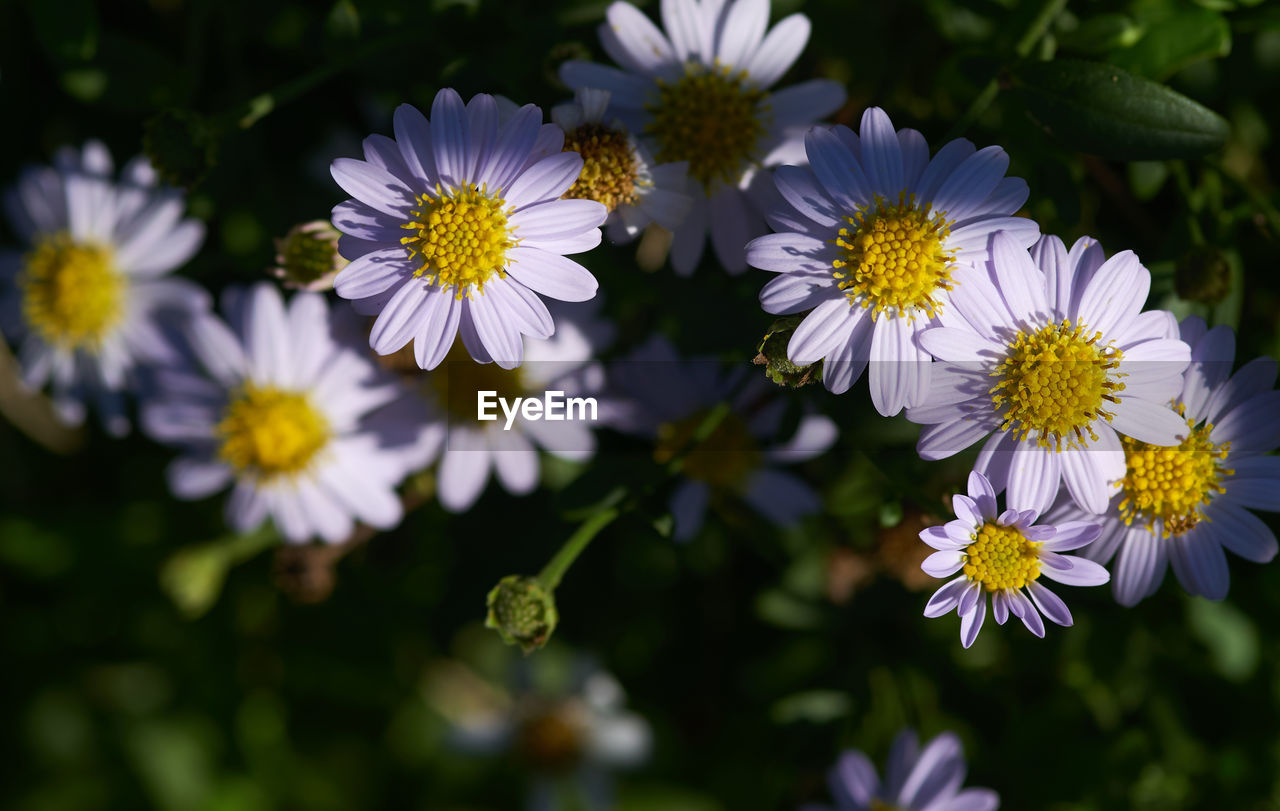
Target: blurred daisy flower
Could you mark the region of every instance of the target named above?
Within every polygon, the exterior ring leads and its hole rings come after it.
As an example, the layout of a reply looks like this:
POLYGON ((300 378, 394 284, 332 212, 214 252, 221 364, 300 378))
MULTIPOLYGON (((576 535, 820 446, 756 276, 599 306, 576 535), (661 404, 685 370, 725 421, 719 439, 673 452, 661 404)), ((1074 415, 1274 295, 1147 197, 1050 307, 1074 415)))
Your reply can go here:
POLYGON ((498 655, 497 661, 509 664, 504 672, 488 678, 457 659, 438 662, 427 672, 425 691, 429 704, 449 722, 448 741, 459 752, 478 755, 506 755, 528 769, 535 777, 525 807, 529 811, 548 811, 568 807, 600 811, 614 808, 613 772, 640 765, 650 755, 652 731, 643 717, 625 709, 626 694, 616 679, 582 655, 570 655, 560 647, 543 648, 537 656, 514 661, 498 655))
POLYGON ((610 240, 619 243, 633 239, 652 221, 671 231, 680 225, 692 205, 692 199, 686 192, 687 161, 657 164, 647 148, 632 135, 621 122, 605 120, 610 94, 605 90, 578 89, 573 102, 552 108, 551 120, 565 131, 564 150, 579 153, 584 161, 583 171, 564 197, 596 200, 610 212, 606 224, 610 240))
POLYGON ((381 407, 401 396, 403 390, 359 348, 335 342, 333 316, 321 294, 297 293, 287 307, 275 287, 263 282, 246 291, 233 287, 223 299, 228 324, 210 313, 190 324, 185 337, 191 357, 186 366, 157 369, 155 398, 143 404, 142 427, 153 439, 182 448, 183 453, 168 469, 169 487, 178 498, 199 499, 234 484, 226 506, 227 521, 236 532, 251 531, 269 517, 286 541, 302 542, 316 536, 333 543, 349 537, 357 520, 381 530, 398 524, 403 510, 394 488, 405 474, 399 450, 384 440, 381 432, 403 432, 402 426, 385 425, 381 407))
POLYGON ((906 728, 896 735, 889 754, 885 777, 882 782, 870 760, 862 751, 851 750, 844 753, 829 774, 828 783, 836 807, 809 805, 801 811, 994 811, 999 808, 999 797, 995 791, 983 788, 962 788, 967 769, 961 740, 954 733, 945 732, 932 739, 921 750, 915 731, 906 728))
MULTIPOLYGON (((1267 454, 1280 445, 1280 391, 1273 390, 1278 365, 1270 358, 1257 358, 1231 374, 1235 353, 1235 335, 1226 325, 1208 329, 1203 319, 1191 315, 1180 324, 1180 335, 1191 347, 1191 363, 1174 407, 1183 421, 1184 438, 1175 447, 1155 445, 1126 437, 1121 440, 1124 459, 1118 494, 1111 499, 1100 539, 1084 552, 1103 564, 1115 557, 1113 591, 1119 603, 1132 606, 1159 589, 1169 563, 1182 587, 1192 594, 1219 601, 1227 595, 1230 581, 1225 549, 1256 563, 1270 562, 1277 554, 1277 537, 1250 509, 1280 512, 1280 457, 1267 454)), ((1054 516, 1069 520, 1081 514, 1079 507, 1068 502, 1054 516)))
POLYGON ((964 138, 947 143, 931 158, 923 135, 912 129, 896 130, 884 111, 872 107, 863 114, 859 134, 846 127, 815 127, 804 138, 810 167, 784 166, 775 171, 774 181, 782 198, 767 215, 776 233, 755 239, 747 247, 747 260, 752 266, 780 274, 764 287, 759 297, 764 311, 778 315, 810 311, 789 340, 788 356, 797 367, 823 361, 823 382, 834 393, 846 392, 868 366, 870 394, 877 411, 886 417, 923 402, 930 388, 931 354, 916 343, 915 335, 949 310, 963 268, 986 261, 990 234, 1002 230, 1021 249, 1033 244, 1040 230, 1032 220, 1012 216, 1029 197, 1026 181, 1004 176, 1010 159, 998 145, 978 150, 964 138))
POLYGON ((567 410, 570 398, 585 398, 599 393, 604 385, 604 369, 592 360, 611 340, 612 326, 596 316, 596 302, 553 306, 559 327, 552 338, 528 342, 524 366, 510 370, 470 361, 462 344, 456 344, 439 369, 408 375, 431 418, 420 422, 415 440, 404 450, 412 469, 423 469, 438 457, 437 495, 443 507, 456 513, 469 509, 483 492, 492 472, 509 494, 526 495, 537 486, 540 476, 539 448, 555 456, 574 461, 590 460, 595 450, 594 424, 598 414, 590 406, 574 407, 574 418, 557 421, 527 418, 522 408, 509 422, 496 399, 533 398, 544 402, 547 391, 562 392, 567 410), (478 392, 494 392, 490 412, 496 420, 478 420, 478 392))
POLYGON ((470 357, 511 369, 523 362, 523 335, 548 339, 556 326, 541 296, 564 301, 585 301, 595 296, 598 283, 588 270, 563 255, 586 251, 598 245, 607 210, 595 200, 560 200, 578 178, 584 163, 578 153, 561 152, 563 133, 543 127, 540 108, 528 104, 502 125, 494 97, 479 93, 465 106, 457 92, 446 88, 435 95, 430 121, 411 105, 402 105, 394 111, 394 139, 374 134, 364 141, 365 160, 339 158, 330 167, 335 181, 354 198, 334 207, 332 222, 343 234, 338 247, 350 264, 337 275, 333 286, 340 296, 354 301, 359 312, 377 316, 369 337, 370 345, 381 356, 413 343, 417 364, 432 370, 447 356, 459 334, 470 357))
POLYGON ((727 370, 719 362, 682 360, 663 338, 655 338, 610 368, 610 397, 601 405, 604 420, 619 430, 653 439, 653 459, 663 465, 683 455, 684 460, 670 506, 674 519, 674 538, 687 541, 701 530, 708 506, 716 499, 728 496, 742 499, 775 525, 787 526, 821 510, 821 499, 802 479, 777 469, 778 464, 801 462, 823 454, 835 441, 838 429, 828 417, 810 413, 802 417, 792 438, 774 445, 788 403, 767 380, 751 375, 743 368, 727 370), (695 434, 712 409, 726 401, 732 409, 705 439, 695 444, 695 434))
POLYGON ((694 202, 687 218, 675 229, 670 259, 677 273, 690 274, 700 261, 708 231, 719 262, 732 274, 745 270, 744 243, 767 230, 755 203, 746 193, 756 180, 768 181, 761 168, 803 159, 802 136, 813 122, 837 110, 846 97, 841 84, 820 78, 778 91, 769 91, 797 59, 808 41, 811 26, 806 16, 793 13, 769 29, 769 0, 662 0, 660 11, 665 33, 632 4, 618 1, 609 6, 598 34, 605 51, 622 69, 578 61, 565 62, 559 75, 569 87, 610 91, 610 110, 631 132, 642 134, 644 142, 660 163, 687 162, 694 202))
POLYGON ((1072 615, 1062 600, 1038 581, 1041 575, 1066 585, 1093 586, 1108 582, 1108 572, 1095 561, 1059 553, 1083 547, 1098 538, 1101 527, 1096 521, 1081 520, 1036 526, 1036 510, 998 510, 996 494, 986 477, 975 471, 968 478, 968 495, 958 494, 952 498, 957 519, 943 526, 927 528, 919 537, 936 551, 920 565, 923 571, 936 578, 956 577, 937 590, 924 608, 925 617, 938 617, 955 609, 961 618, 961 640, 965 649, 973 645, 986 617, 988 594, 996 623, 1003 625, 1010 615, 1018 617, 1035 636, 1044 637, 1045 629, 1041 614, 1062 627, 1073 625, 1072 615))
POLYGON ((958 274, 951 307, 938 326, 920 332, 919 346, 939 359, 927 401, 907 412, 908 419, 924 425, 917 448, 927 461, 951 456, 990 434, 974 468, 988 477, 999 492, 1007 487, 1012 509, 1045 512, 1054 501, 1061 481, 1080 507, 1102 514, 1125 472, 1121 435, 1159 446, 1176 446, 1187 431, 1186 419, 1169 406, 1181 387, 1191 349, 1177 336, 1177 323, 1168 311, 1142 311, 1151 283, 1150 273, 1129 250, 1107 259, 1095 240, 1082 238, 1068 251, 1058 237, 1043 237, 1029 254, 1016 238, 1003 233, 993 236, 991 265, 958 274))
POLYGON ((159 186, 152 166, 143 156, 132 159, 115 180, 112 157, 102 143, 90 140, 81 151, 66 147, 56 154, 53 167, 28 167, 3 199, 13 231, 27 244, 25 252, 0 251, 0 326, 18 348, 23 384, 35 390, 51 383, 53 404, 61 420, 72 425, 82 423, 88 402, 95 405, 107 431, 118 436, 129 429, 122 392, 135 384, 138 365, 165 360, 164 320, 209 309, 209 296, 195 284, 167 275, 195 255, 205 237, 202 223, 183 218, 184 198, 180 190, 159 186))

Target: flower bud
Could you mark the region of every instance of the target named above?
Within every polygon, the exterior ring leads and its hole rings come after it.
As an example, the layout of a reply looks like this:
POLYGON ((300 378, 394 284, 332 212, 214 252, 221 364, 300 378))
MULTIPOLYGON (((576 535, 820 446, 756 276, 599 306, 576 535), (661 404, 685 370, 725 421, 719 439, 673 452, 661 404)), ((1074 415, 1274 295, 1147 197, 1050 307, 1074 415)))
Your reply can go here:
POLYGON ((284 238, 275 240, 277 252, 276 265, 271 271, 286 287, 302 290, 321 292, 332 289, 334 277, 349 263, 338 253, 338 242, 340 234, 328 221, 318 220, 294 226, 284 238))
POLYGON ((489 593, 487 599, 488 614, 485 623, 486 627, 496 630, 506 644, 519 644, 526 654, 545 645, 553 632, 558 620, 553 591, 549 589, 536 577, 511 575, 503 578, 489 593))
POLYGON ((1195 247, 1181 257, 1176 265, 1174 279, 1176 292, 1180 298, 1210 304, 1216 303, 1224 298, 1230 290, 1231 265, 1224 253, 1215 247, 1206 245, 1195 247))
POLYGON ((201 182, 216 162, 218 142, 217 130, 206 117, 188 110, 171 109, 155 114, 144 123, 143 150, 164 183, 189 189, 201 182))
POLYGON ((787 350, 792 334, 804 318, 802 314, 783 317, 774 321, 758 346, 758 354, 753 360, 753 364, 765 367, 765 372, 769 379, 778 385, 796 388, 822 380, 822 360, 808 366, 797 366, 790 361, 787 350))

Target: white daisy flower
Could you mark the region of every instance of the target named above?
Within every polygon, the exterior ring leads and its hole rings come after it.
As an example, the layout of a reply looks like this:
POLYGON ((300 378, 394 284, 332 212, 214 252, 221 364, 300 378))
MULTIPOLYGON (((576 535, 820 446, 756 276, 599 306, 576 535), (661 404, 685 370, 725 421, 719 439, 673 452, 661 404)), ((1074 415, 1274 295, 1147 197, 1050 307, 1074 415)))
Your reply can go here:
POLYGON ((755 201, 746 194, 762 168, 803 159, 802 136, 811 124, 839 108, 846 98, 843 86, 831 80, 813 80, 779 91, 769 91, 798 58, 809 38, 810 22, 803 14, 792 14, 769 29, 770 0, 663 0, 660 11, 665 34, 631 3, 616 2, 609 6, 598 34, 606 53, 624 69, 569 60, 559 69, 562 80, 571 87, 606 90, 611 93, 609 112, 638 134, 659 162, 687 162, 695 199, 687 219, 675 230, 670 259, 677 273, 690 274, 700 261, 708 229, 718 261, 732 274, 745 270, 744 243, 767 230, 755 201))
POLYGON ((95 404, 108 431, 119 436, 129 429, 122 392, 134 384, 138 364, 158 362, 167 357, 162 321, 209 309, 209 296, 193 283, 167 275, 195 255, 205 236, 201 222, 183 218, 184 200, 180 190, 158 186, 155 171, 144 157, 133 158, 115 181, 112 156, 101 142, 90 140, 81 151, 65 147, 56 154, 53 167, 28 167, 4 197, 5 209, 15 232, 28 245, 24 252, 0 251, 0 326, 18 348, 23 383, 34 390, 51 383, 53 404, 62 421, 81 424, 88 402, 95 404))
POLYGON ((577 153, 561 152, 563 133, 543 126, 540 108, 528 104, 503 125, 493 96, 478 93, 465 107, 457 92, 445 88, 435 96, 430 121, 411 105, 401 105, 394 113, 395 140, 374 134, 364 141, 365 161, 340 158, 331 164, 332 177, 354 198, 334 207, 332 221, 344 233, 338 248, 351 263, 337 275, 333 286, 340 296, 355 301, 359 312, 378 315, 368 341, 377 354, 389 354, 412 342, 419 367, 432 370, 444 359, 459 334, 472 358, 511 369, 523 360, 523 335, 550 338, 556 325, 540 296, 566 301, 585 301, 596 295, 597 281, 585 268, 563 255, 586 251, 598 245, 606 208, 593 200, 560 200, 577 179, 584 163, 577 153))
POLYGON ((652 747, 652 731, 646 718, 626 708, 626 693, 621 684, 586 655, 566 655, 562 649, 550 648, 515 663, 505 683, 487 680, 461 662, 439 663, 428 669, 425 691, 428 701, 449 723, 446 741, 455 750, 473 755, 508 756, 533 776, 526 811, 553 811, 562 807, 567 795, 572 797, 572 807, 588 811, 606 811, 617 807, 613 773, 638 766, 647 759, 652 747))
POLYGON ((405 473, 400 449, 388 445, 384 435, 404 432, 403 426, 388 425, 381 407, 401 396, 403 390, 360 349, 336 341, 334 317, 320 293, 297 293, 287 307, 275 287, 262 282, 246 292, 232 288, 222 302, 229 324, 210 314, 191 322, 185 335, 192 358, 186 366, 157 370, 157 395, 142 408, 142 427, 153 439, 183 448, 184 454, 167 469, 170 489, 180 499, 200 499, 235 483, 226 507, 227 523, 238 532, 249 532, 270 517, 285 540, 300 543, 316 536, 333 543, 349 537, 356 520, 383 530, 399 523, 403 509, 394 489, 405 473))
POLYGON ((1107 259, 1096 241, 1084 237, 1068 251, 1057 237, 1044 237, 1029 254, 1017 240, 1002 232, 993 237, 991 263, 959 273, 950 309, 942 314, 942 325, 921 331, 919 345, 939 360, 927 401, 906 413, 909 420, 926 425, 918 441, 918 453, 928 461, 948 457, 990 434, 975 467, 1000 491, 1007 487, 1010 508, 1043 512, 1052 504, 1062 481, 1077 503, 1095 514, 1103 512, 1125 472, 1121 435, 1160 446, 1176 446, 1187 429, 1185 419, 1170 407, 1190 358, 1190 348, 1178 338, 1173 315, 1164 311, 1142 311, 1150 285, 1150 273, 1129 250, 1107 259))
POLYGON ((525 364, 510 371, 491 364, 476 364, 468 358, 464 347, 457 343, 438 369, 409 377, 431 417, 421 422, 414 442, 404 450, 411 470, 421 470, 438 458, 437 495, 442 506, 453 512, 467 511, 481 496, 492 473, 511 495, 525 495, 533 491, 540 480, 540 449, 565 460, 584 461, 594 456, 596 410, 586 406, 573 408, 572 418, 561 421, 527 418, 522 409, 511 420, 510 428, 497 397, 513 405, 516 397, 543 399, 549 390, 562 393, 566 415, 570 398, 587 398, 599 393, 604 383, 604 368, 593 360, 611 339, 612 326, 596 317, 597 302, 552 307, 559 327, 552 338, 528 342, 525 364), (478 417, 478 393, 483 391, 494 392, 490 412, 497 419, 481 421, 478 417))
POLYGON ((819 414, 804 414, 793 436, 784 442, 776 441, 788 402, 776 396, 777 388, 756 375, 743 382, 750 370, 739 367, 727 370, 719 361, 682 360, 666 340, 656 337, 610 368, 611 398, 601 406, 611 427, 654 440, 653 460, 663 465, 685 452, 684 464, 670 503, 676 540, 691 540, 702 528, 709 505, 724 498, 741 499, 775 525, 789 526, 821 510, 821 499, 803 479, 777 468, 781 464, 799 463, 823 454, 835 441, 838 431, 833 421, 819 414), (728 400, 732 410, 698 446, 688 449, 697 429, 715 406, 728 400))
POLYGON ((958 494, 952 499, 957 520, 921 531, 920 539, 937 551, 924 560, 920 568, 932 577, 943 578, 959 575, 938 589, 928 602, 923 614, 933 619, 955 610, 961 618, 961 643, 966 649, 972 645, 985 621, 988 595, 996 622, 1002 626, 1011 614, 1019 618, 1032 633, 1041 638, 1046 633, 1041 614, 1062 627, 1073 625, 1072 615, 1062 599, 1038 581, 1041 576, 1067 585, 1094 586, 1106 583, 1110 575, 1100 564, 1088 559, 1059 553, 1084 547, 1098 538, 1101 527, 1097 521, 1080 520, 1037 525, 1037 510, 999 510, 995 489, 984 475, 975 471, 969 474, 968 495, 958 494))
MULTIPOLYGON (((1277 362, 1265 357, 1253 360, 1231 375, 1235 352, 1235 335, 1226 325, 1208 329, 1202 318, 1191 316, 1181 322, 1180 335, 1191 347, 1191 363, 1175 405, 1184 422, 1184 440, 1172 447, 1154 445, 1128 438, 1121 439, 1124 460, 1118 491, 1103 518, 1103 535, 1085 553, 1103 564, 1115 557, 1113 592, 1122 605, 1133 605, 1158 590, 1169 564, 1186 592, 1215 600, 1225 598, 1231 581, 1224 549, 1252 562, 1267 563, 1276 557, 1278 546, 1274 532, 1249 509, 1280 512, 1280 457, 1268 454, 1280 444, 1280 391, 1273 390, 1277 372, 1277 362)), ((1082 513, 1078 506, 1067 502, 1054 515, 1069 520, 1082 513)))
POLYGON ((606 225, 610 240, 619 244, 633 239, 652 221, 669 230, 676 229, 688 213, 693 201, 686 191, 688 162, 656 164, 648 149, 629 132, 620 120, 605 121, 610 95, 605 90, 578 89, 572 102, 552 108, 551 120, 565 131, 564 150, 579 153, 584 161, 583 172, 565 194, 565 198, 594 200, 603 204, 610 213, 606 225))
POLYGON ((843 393, 869 368, 869 390, 876 409, 885 417, 922 402, 929 389, 931 354, 916 344, 915 335, 947 309, 961 269, 987 260, 989 235, 1002 229, 1022 248, 1031 245, 1040 233, 1035 221, 1012 216, 1028 198, 1028 185, 1020 178, 1005 177, 1009 156, 997 145, 978 150, 964 138, 946 144, 931 158, 923 135, 912 129, 895 130, 888 116, 877 107, 864 112, 859 134, 844 126, 814 128, 804 137, 810 167, 781 166, 773 177, 783 200, 767 214, 776 233, 758 238, 747 246, 747 261, 755 267, 781 274, 764 286, 759 299, 766 312, 780 315, 810 311, 789 339, 788 356, 799 367, 823 361, 823 381, 830 392, 843 393))
POLYGON ((801 811, 995 811, 999 806, 999 796, 994 790, 983 788, 962 788, 967 769, 962 743, 955 733, 943 732, 921 747, 915 731, 908 728, 900 731, 894 740, 886 764, 885 777, 881 779, 871 761, 861 750, 849 750, 843 753, 829 773, 828 783, 836 807, 810 805, 802 807, 801 811))

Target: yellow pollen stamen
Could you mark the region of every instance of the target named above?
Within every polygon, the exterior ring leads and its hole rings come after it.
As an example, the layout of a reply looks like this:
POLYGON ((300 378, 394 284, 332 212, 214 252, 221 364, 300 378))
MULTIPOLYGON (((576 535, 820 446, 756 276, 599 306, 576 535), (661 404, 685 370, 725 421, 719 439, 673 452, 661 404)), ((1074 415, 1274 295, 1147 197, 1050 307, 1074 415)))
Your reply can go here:
POLYGON ((896 206, 877 195, 874 202, 843 218, 845 222, 832 242, 841 249, 841 257, 833 261, 833 273, 850 304, 871 309, 873 319, 886 311, 914 317, 914 311, 919 310, 931 317, 937 313, 939 302, 933 297, 937 292, 951 289, 951 269, 955 254, 944 249, 944 243, 951 230, 944 212, 933 213, 931 204, 919 207, 914 196, 902 191, 896 206))
POLYGON ((970 581, 980 583, 987 592, 1024 588, 1040 576, 1039 543, 1030 541, 1017 528, 1001 526, 988 522, 971 536, 972 540, 964 551, 965 559, 963 571, 970 581))
POLYGON ((754 152, 765 131, 762 113, 766 112, 766 93, 750 84, 746 71, 735 72, 724 66, 708 67, 689 63, 684 77, 672 82, 658 79, 659 101, 645 108, 654 115, 646 130, 659 142, 656 158, 659 163, 688 161, 690 176, 697 179, 709 192, 716 180, 736 185, 745 166, 755 158, 754 152))
POLYGON ((450 349, 441 365, 431 372, 423 372, 427 386, 452 419, 487 425, 478 421, 478 391, 495 391, 497 397, 510 401, 529 394, 520 368, 506 370, 493 363, 481 364, 474 361, 459 338, 450 349))
POLYGON ((330 431, 326 418, 312 406, 304 393, 246 384, 229 403, 215 431, 222 441, 218 456, 239 472, 262 478, 295 474, 304 470, 330 439, 330 431))
POLYGON ((107 246, 75 241, 65 231, 40 239, 26 257, 16 282, 22 293, 22 312, 26 323, 48 343, 68 349, 95 350, 123 317, 126 280, 114 267, 111 251, 107 246))
POLYGON ((1114 415, 1106 409, 1105 403, 1117 404, 1126 385, 1118 380, 1126 375, 1116 372, 1123 353, 1109 341, 1103 345, 1101 332, 1089 333, 1083 324, 1073 325, 1065 318, 1061 323, 1046 325, 1031 333, 1021 332, 1009 346, 1008 354, 990 375, 999 379, 989 391, 994 406, 1004 421, 999 428, 1022 440, 1034 432, 1036 445, 1059 451, 1084 445, 1098 439, 1090 423, 1100 417, 1110 422, 1114 415))
POLYGON ((636 193, 637 179, 637 166, 636 157, 626 134, 599 123, 585 123, 565 134, 564 150, 578 153, 583 159, 583 169, 577 180, 563 196, 567 198, 593 200, 602 204, 612 213, 620 204, 633 204, 639 199, 636 193))
POLYGON ((902 811, 901 807, 896 805, 891 804, 878 798, 872 798, 870 801, 869 811, 902 811))
MULTIPOLYGON (((715 430, 685 456, 682 473, 690 478, 706 482, 716 487, 729 488, 742 485, 749 474, 759 467, 760 451, 744 419, 734 414, 727 414, 715 430)), ((682 452, 694 439, 694 434, 709 412, 702 410, 684 419, 659 426, 658 443, 654 453, 654 460, 664 465, 682 452)))
POLYGON ((1200 509, 1223 491, 1222 479, 1234 473, 1223 464, 1228 455, 1230 442, 1215 446, 1209 439, 1213 424, 1196 427, 1192 420, 1188 420, 1189 433, 1180 445, 1171 447, 1154 446, 1126 437, 1121 437, 1126 459, 1126 475, 1122 482, 1123 498, 1118 508, 1126 525, 1136 520, 1164 538, 1184 534, 1205 518, 1200 509))
POLYGON ((494 277, 505 278, 506 252, 517 244, 508 225, 505 200, 471 184, 465 184, 462 188, 445 190, 437 183, 434 195, 423 194, 416 197, 419 208, 410 211, 416 219, 400 226, 414 233, 401 239, 411 258, 421 256, 422 266, 414 273, 432 283, 454 287, 458 300, 469 294, 473 284, 483 293, 483 284, 494 277))

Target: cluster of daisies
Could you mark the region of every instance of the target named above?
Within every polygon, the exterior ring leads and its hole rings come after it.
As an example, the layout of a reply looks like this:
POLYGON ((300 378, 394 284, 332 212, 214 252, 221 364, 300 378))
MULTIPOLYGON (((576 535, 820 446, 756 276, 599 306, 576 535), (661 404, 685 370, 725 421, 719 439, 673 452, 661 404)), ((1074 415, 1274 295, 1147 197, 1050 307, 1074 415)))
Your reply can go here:
POLYGON ((517 495, 537 486, 541 452, 581 461, 595 452, 594 423, 516 418, 514 426, 477 420, 477 392, 513 397, 554 390, 602 396, 602 424, 652 439, 655 461, 682 460, 671 503, 678 538, 696 534, 710 505, 732 496, 783 525, 821 508, 812 489, 777 465, 815 456, 836 440, 832 421, 809 414, 789 439, 779 440, 783 404, 767 386, 712 364, 682 362, 673 347, 656 338, 610 370, 594 360, 610 340, 594 275, 571 256, 635 237, 653 223, 671 233, 670 263, 679 275, 695 270, 709 238, 716 260, 731 274, 753 267, 776 274, 759 294, 766 313, 803 316, 788 341, 787 358, 798 367, 821 363, 823 384, 839 395, 865 373, 875 409, 920 424, 919 455, 934 461, 983 443, 965 493, 954 496, 955 520, 920 535, 935 551, 922 568, 947 581, 927 603, 926 616, 958 611, 964 646, 975 640, 989 609, 999 624, 1012 614, 1040 636, 1046 619, 1069 626, 1071 612, 1041 578, 1072 586, 1112 583, 1118 601, 1131 606, 1158 588, 1168 562, 1187 591, 1217 600, 1229 587, 1224 549, 1260 563, 1275 557, 1277 539, 1249 509, 1280 510, 1280 424, 1275 362, 1257 359, 1233 374, 1234 338, 1229 329, 1144 309, 1151 276, 1131 251, 1108 256, 1092 238, 1068 246, 1017 213, 1030 195, 1002 148, 957 139, 932 152, 920 132, 896 128, 882 109, 868 109, 855 130, 815 123, 845 103, 843 87, 826 79, 775 88, 808 42, 809 21, 796 13, 769 27, 769 0, 663 0, 660 27, 629 3, 614 2, 599 30, 602 46, 618 67, 571 60, 559 72, 576 95, 549 116, 501 97, 440 90, 427 114, 406 104, 394 110, 391 136, 369 135, 361 159, 333 160, 331 176, 350 198, 280 241, 280 272, 293 296, 268 283, 225 291, 217 313, 205 291, 170 274, 199 251, 204 232, 143 158, 116 172, 106 149, 95 142, 24 173, 4 201, 25 249, 0 255, 5 324, 29 388, 49 387, 57 414, 75 424, 93 403, 113 434, 128 430, 124 392, 137 393, 145 432, 182 450, 168 476, 178 497, 201 498, 228 488, 227 521, 244 532, 270 519, 284 539, 341 541, 360 523, 385 529, 402 519, 401 482, 435 464, 439 501, 455 512, 472 506, 492 476, 517 495), (721 402, 732 407, 708 438, 692 442, 707 415, 721 402))

